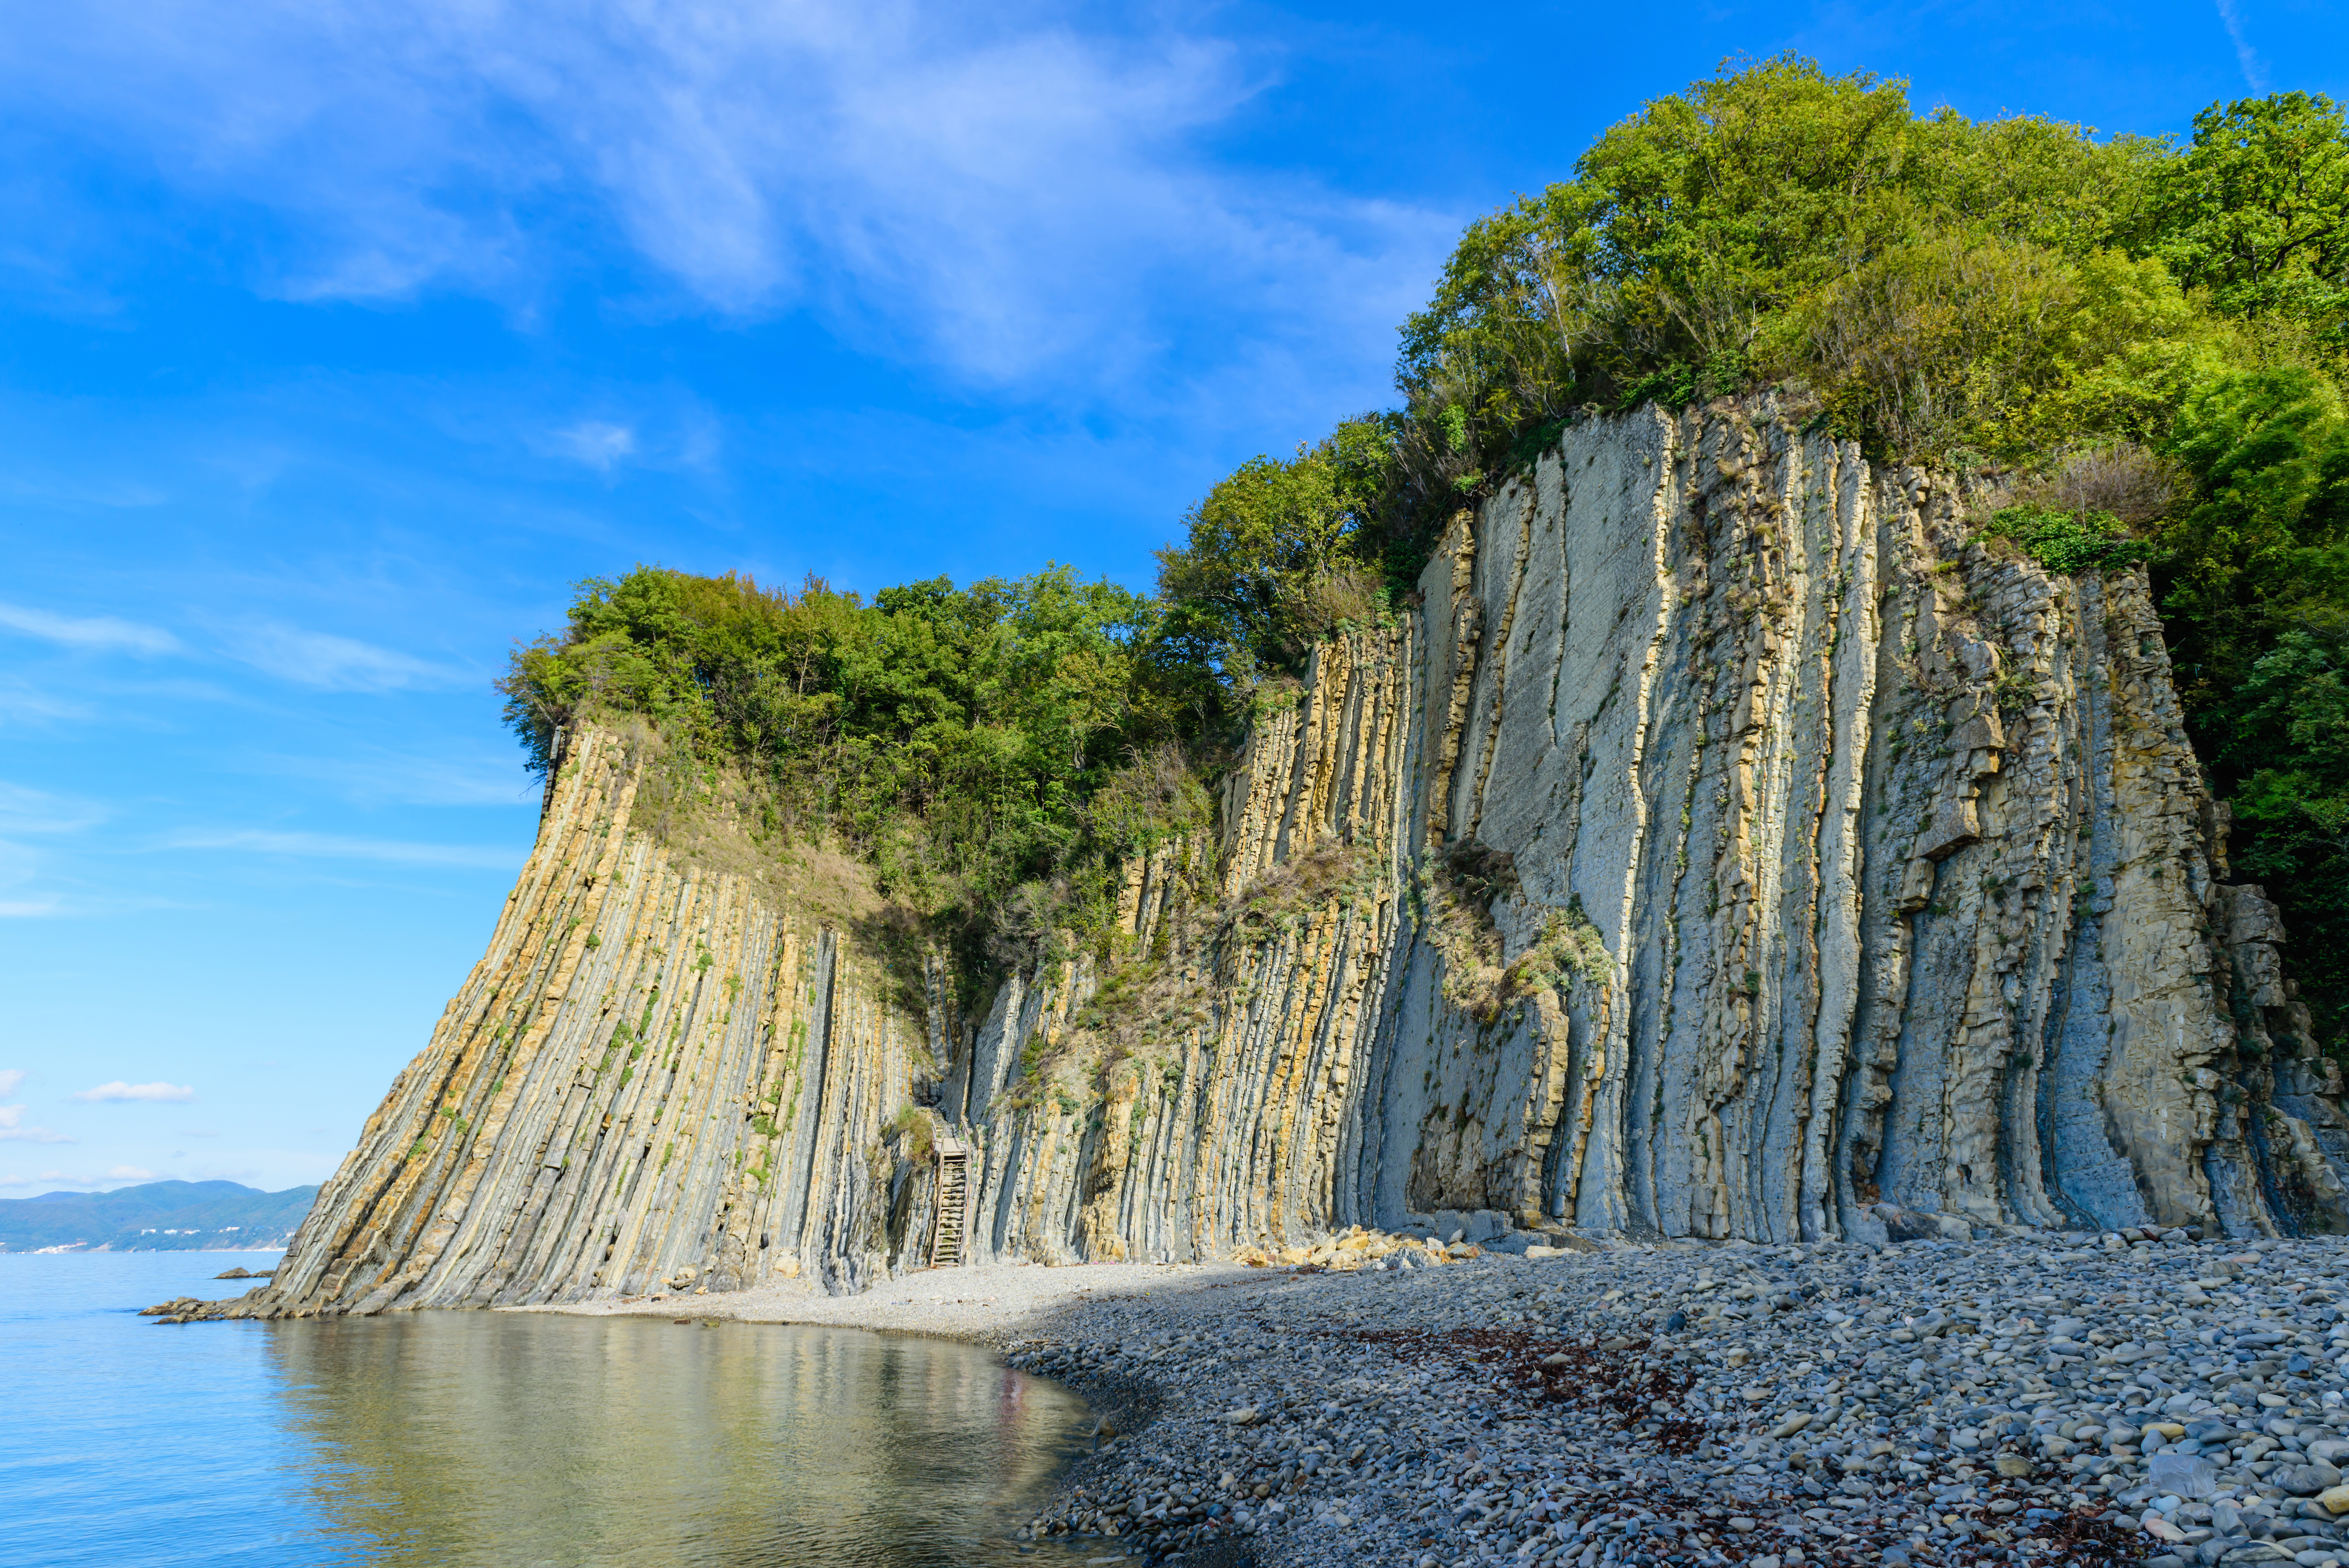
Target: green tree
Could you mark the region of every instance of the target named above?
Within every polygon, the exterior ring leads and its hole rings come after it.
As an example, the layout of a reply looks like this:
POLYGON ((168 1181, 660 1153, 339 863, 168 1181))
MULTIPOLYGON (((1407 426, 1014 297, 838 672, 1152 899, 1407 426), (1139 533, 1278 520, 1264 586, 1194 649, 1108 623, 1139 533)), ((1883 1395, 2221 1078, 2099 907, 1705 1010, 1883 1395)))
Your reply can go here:
POLYGON ((1447 467, 1443 421, 1465 417, 1474 453, 1448 463, 1454 476, 1506 469, 1526 431, 1569 417, 1581 405, 1678 404, 1775 379, 1809 383, 1838 428, 1882 454, 1937 457, 1961 447, 2013 450, 2047 438, 2049 424, 2129 411, 2111 399, 2059 397, 2118 354, 2164 343, 2189 325, 2191 314, 2161 267, 2106 254, 2141 223, 2148 183, 2166 150, 2143 138, 2098 142, 2083 128, 2035 118, 1977 123, 1948 110, 1917 118, 1901 83, 1826 73, 1813 61, 1781 57, 1733 69, 1650 105, 1604 133, 1567 181, 1469 227, 1426 308, 1406 323, 1398 379, 1425 435, 1402 449, 1428 466, 1447 467))
POLYGON ((2216 309, 2232 315, 2254 316, 2281 313, 2318 322, 2337 347, 2349 294, 2349 135, 2341 108, 2326 96, 2292 92, 2212 107, 2197 116, 2191 145, 2159 172, 2151 248, 2188 286, 2209 288, 2216 309))
POLYGON ((2167 599, 2189 701, 2197 709, 2226 712, 2257 661, 2293 627, 2326 628, 2349 614, 2349 433, 2338 388, 2313 371, 2293 367, 2229 372, 2196 389, 2178 409, 2168 449, 2197 480, 2197 493, 2189 509, 2165 530, 2167 599))
POLYGON ((2246 682, 2234 692, 2220 766, 2229 776, 2236 824, 2234 869, 2238 876, 2261 883, 2279 906, 2286 925, 2290 971, 2323 1038, 2337 1042, 2349 1016, 2344 999, 2349 997, 2349 679, 2344 679, 2342 637, 2293 629, 2254 664, 2246 682))
MULTIPOLYGON (((1024 961, 1054 928, 1099 924, 1107 895, 1105 849, 1094 840, 1087 803, 1177 732, 1154 666, 1161 619, 1156 601, 1057 565, 1022 578, 986 580, 963 589, 942 578, 881 591, 870 604, 812 578, 796 593, 767 590, 745 576, 704 577, 644 565, 616 579, 583 582, 564 634, 518 649, 504 682, 509 717, 539 768, 550 762, 558 728, 638 715, 706 773, 728 768, 759 788, 779 827, 869 856, 887 893, 927 916, 963 953, 973 982, 987 961, 1024 961), (1024 933, 1030 944, 1014 954, 989 941, 1007 927, 1024 933)), ((1125 785, 1117 832, 1130 841, 1153 814, 1194 810, 1195 797, 1170 785, 1145 791, 1125 785)))
POLYGON ((1261 678, 1299 669, 1317 640, 1406 595, 1443 527, 1591 410, 1691 400, 1769 385, 1878 459, 1964 464, 1980 456, 2023 471, 2022 491, 1983 528, 2062 570, 2111 570, 2151 557, 2195 746, 2240 809, 2239 863, 2271 884, 2295 935, 2289 959, 2332 1037, 2349 1024, 2349 748, 2341 669, 2349 631, 2349 134, 2332 99, 2293 92, 2211 107, 2183 146, 2039 118, 1917 114, 1903 85, 1788 56, 1733 64, 1610 126, 1562 180, 1467 226, 1425 306, 1402 325, 1396 410, 1361 416, 1287 459, 1255 457, 1199 500, 1148 599, 1056 566, 1021 579, 905 583, 864 601, 812 578, 792 593, 649 567, 583 585, 564 634, 518 650, 505 686, 512 722, 542 768, 558 728, 603 714, 639 714, 688 754, 755 777, 789 830, 822 834, 873 860, 887 890, 994 963, 1102 918, 1115 855, 1205 811, 1197 775, 1261 678))
POLYGON ((1293 460, 1254 457, 1211 490, 1185 518, 1186 542, 1160 550, 1160 593, 1167 604, 1167 630, 1198 663, 1215 667, 1228 685, 1246 688, 1264 671, 1295 668, 1312 642, 1341 622, 1374 620, 1383 606, 1377 576, 1378 542, 1371 533, 1392 465, 1392 433, 1386 420, 1368 417, 1348 422, 1317 446, 1300 446, 1293 460))

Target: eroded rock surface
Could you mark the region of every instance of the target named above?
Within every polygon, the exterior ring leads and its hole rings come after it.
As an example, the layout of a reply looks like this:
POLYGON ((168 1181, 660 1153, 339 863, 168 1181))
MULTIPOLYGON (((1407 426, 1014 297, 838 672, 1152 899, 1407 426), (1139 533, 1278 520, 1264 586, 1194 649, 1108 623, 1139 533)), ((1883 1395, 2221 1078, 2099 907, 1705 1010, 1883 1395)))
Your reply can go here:
POLYGON ((1934 1216, 1936 1226, 2193 1225, 2229 1235, 2349 1229, 2341 1088, 2279 965, 2277 916, 2260 889, 2227 880, 2224 810, 2204 795, 2142 574, 2062 578, 1971 542, 1961 496, 1942 476, 1878 469, 1760 399, 1588 420, 1446 535, 1402 623, 1323 644, 1287 707, 1270 701, 1222 787, 1215 838, 1167 842, 1128 867, 1114 941, 1002 986, 983 1019, 958 1016, 943 972, 854 894, 761 870, 781 851, 721 821, 689 842, 635 798, 648 768, 638 745, 601 730, 575 738, 553 780, 540 839, 486 955, 321 1197, 273 1282, 227 1311, 307 1314, 721 1289, 781 1274, 841 1288, 928 1261, 938 1138, 973 1146, 968 1260, 1189 1259, 1454 1211, 1519 1229, 1782 1241, 1887 1238, 1879 1210, 1934 1216))

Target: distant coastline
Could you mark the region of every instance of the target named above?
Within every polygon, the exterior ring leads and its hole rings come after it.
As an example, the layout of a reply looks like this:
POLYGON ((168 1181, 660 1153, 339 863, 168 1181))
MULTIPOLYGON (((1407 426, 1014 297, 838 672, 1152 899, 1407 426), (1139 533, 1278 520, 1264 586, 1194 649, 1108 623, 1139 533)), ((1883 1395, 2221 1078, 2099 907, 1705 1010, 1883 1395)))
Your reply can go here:
POLYGON ((271 1193, 227 1181, 164 1181, 98 1192, 60 1191, 24 1199, 0 1200, 0 1253, 26 1254, 103 1252, 243 1252, 283 1250, 307 1214, 317 1191, 315 1184, 271 1193))
POLYGON ((167 1251, 201 1253, 254 1253, 262 1252, 281 1253, 286 1249, 284 1242, 234 1245, 211 1245, 171 1249, 130 1247, 118 1248, 108 1245, 65 1244, 36 1248, 14 1247, 0 1243, 0 1255, 10 1256, 121 1254, 158 1253, 167 1251))

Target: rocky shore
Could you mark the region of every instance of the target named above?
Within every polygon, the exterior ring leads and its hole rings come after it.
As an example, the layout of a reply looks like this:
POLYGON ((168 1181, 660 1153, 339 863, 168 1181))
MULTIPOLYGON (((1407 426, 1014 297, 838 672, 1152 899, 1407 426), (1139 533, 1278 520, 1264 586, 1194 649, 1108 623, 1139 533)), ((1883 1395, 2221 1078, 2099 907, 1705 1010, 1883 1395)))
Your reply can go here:
POLYGON ((1293 1261, 1154 1295, 1102 1294, 1010 1331, 1002 1346, 1014 1364, 1076 1387, 1105 1412, 1102 1439, 1022 1538, 1099 1547, 1096 1556, 1196 1564, 1744 1563, 1751 1568, 2058 1563, 2349 1564, 2349 1418, 2338 1356, 2349 1350, 2338 1297, 2349 1277, 2349 1240, 2196 1242, 2184 1232, 2070 1235, 2022 1230, 1893 1244, 1598 1243, 1599 1250, 1488 1251, 1460 1244, 1430 1267, 1426 1244, 1360 1235, 1293 1261))
MULTIPOLYGON (((1654 1243, 1492 1230, 1391 1236, 1360 1231, 1217 1265, 994 1266, 916 1273, 848 1297, 791 1284, 538 1309, 837 1324, 988 1341, 1020 1368, 1069 1384, 1102 1412, 1097 1444, 1019 1535, 1053 1559, 1219 1564, 1554 1568, 1667 1563, 1699 1568, 1952 1568, 2068 1563, 2349 1565, 2348 1238, 2205 1242, 2182 1230, 2058 1234, 1878 1212, 1899 1243, 1654 1243)), ((191 1303, 149 1309, 174 1322, 191 1303)))

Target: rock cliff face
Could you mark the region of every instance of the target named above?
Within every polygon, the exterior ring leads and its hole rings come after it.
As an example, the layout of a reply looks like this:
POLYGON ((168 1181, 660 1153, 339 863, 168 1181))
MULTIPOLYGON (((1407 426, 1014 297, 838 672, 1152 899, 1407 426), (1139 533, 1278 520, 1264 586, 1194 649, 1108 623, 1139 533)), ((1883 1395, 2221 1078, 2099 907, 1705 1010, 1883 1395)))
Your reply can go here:
POLYGON ((845 864, 823 876, 719 820, 688 844, 638 797, 653 767, 647 743, 600 730, 575 738, 554 779, 538 843, 482 961, 327 1187, 272 1284, 229 1310, 267 1315, 558 1300, 805 1275, 839 1289, 928 1262, 936 1137, 974 1146, 967 1259, 1189 1258, 1433 1211, 1496 1211, 1513 1224, 1768 1240, 1882 1234, 1882 1202, 1980 1224, 2199 1224, 2238 1233, 2349 1229, 2342 1085, 2279 969, 2277 917, 2259 889, 2227 882, 2224 810, 2204 796, 2141 573, 2062 579, 1971 540, 1961 495, 1943 476, 1878 469, 1756 400, 1587 421, 1446 536, 1402 624, 1325 643, 1295 689, 1271 692, 1222 791, 1215 836, 1165 843, 1128 867, 1113 940, 1003 985, 983 1020, 957 1017, 941 969, 904 941, 845 864))

